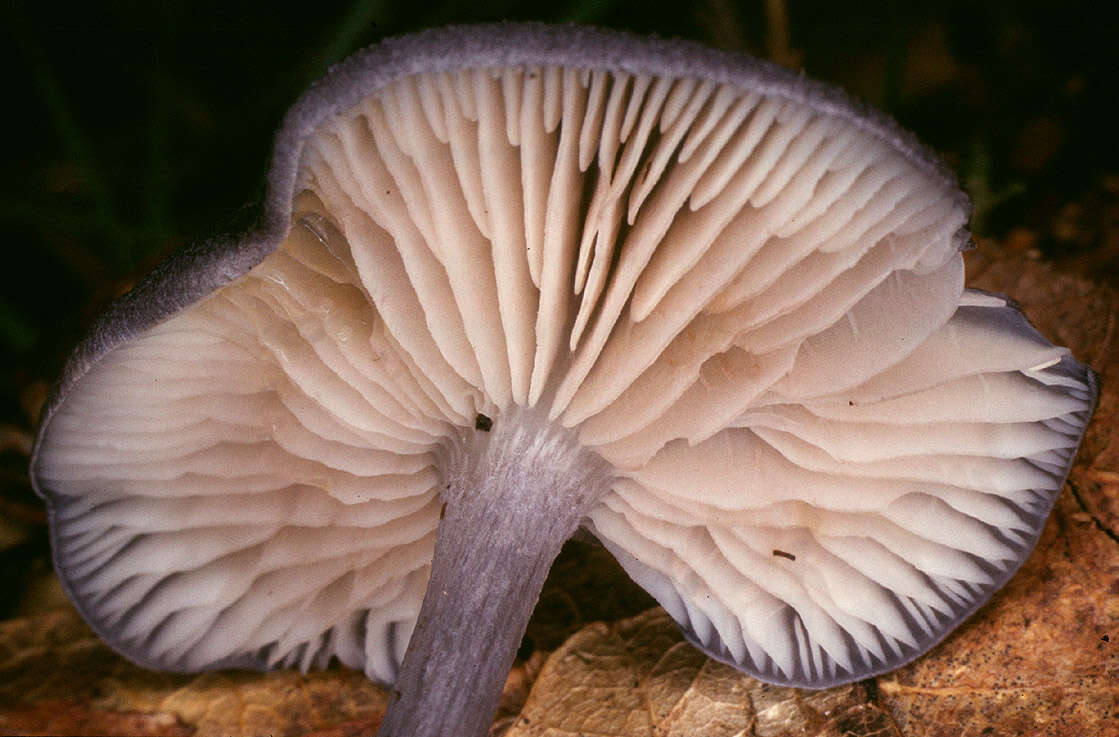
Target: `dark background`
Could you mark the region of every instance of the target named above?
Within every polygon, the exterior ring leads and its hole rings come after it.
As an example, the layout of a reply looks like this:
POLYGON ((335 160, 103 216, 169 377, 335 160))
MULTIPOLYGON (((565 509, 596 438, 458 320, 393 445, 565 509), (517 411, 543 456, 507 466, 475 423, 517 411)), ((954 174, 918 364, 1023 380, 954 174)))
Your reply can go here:
MULTIPOLYGON (((828 2, 821 0, 702 0, 660 4, 639 0, 374 2, 232 3, 213 0, 165 0, 160 2, 82 3, 17 2, 0 14, 0 60, 3 64, 5 138, 0 189, 0 458, 0 576, 17 584, 46 566, 46 521, 25 477, 33 418, 67 351, 97 310, 174 247, 213 232, 260 193, 272 134, 284 111, 306 85, 349 52, 391 35, 446 23, 519 19, 580 22, 698 40, 767 57, 840 85, 888 111, 942 153, 974 198, 976 234, 1108 284, 1119 280, 1119 144, 1116 140, 1116 12, 1108 2, 828 2)), ((0 607, 0 617, 19 613, 18 595, 0 607)))

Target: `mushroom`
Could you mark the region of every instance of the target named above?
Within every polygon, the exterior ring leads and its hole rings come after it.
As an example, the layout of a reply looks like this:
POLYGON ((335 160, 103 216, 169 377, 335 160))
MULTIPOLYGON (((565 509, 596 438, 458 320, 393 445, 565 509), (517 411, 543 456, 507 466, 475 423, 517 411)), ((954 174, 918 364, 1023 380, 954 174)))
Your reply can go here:
POLYGON ((591 531, 668 611, 698 649, 769 682, 819 689, 891 670, 921 655, 988 599, 1028 556, 1068 471, 1097 396, 1092 373, 1036 332, 1005 297, 964 289, 961 249, 968 246, 968 201, 937 157, 889 120, 831 88, 741 55, 585 28, 511 24, 430 31, 385 42, 343 62, 294 105, 278 136, 259 226, 245 234, 206 241, 175 255, 105 313, 74 352, 44 413, 32 463, 34 483, 48 504, 56 569, 82 616, 115 649, 145 667, 172 670, 325 666, 334 659, 394 688, 382 735, 483 735, 547 571, 563 542, 581 527, 591 531))

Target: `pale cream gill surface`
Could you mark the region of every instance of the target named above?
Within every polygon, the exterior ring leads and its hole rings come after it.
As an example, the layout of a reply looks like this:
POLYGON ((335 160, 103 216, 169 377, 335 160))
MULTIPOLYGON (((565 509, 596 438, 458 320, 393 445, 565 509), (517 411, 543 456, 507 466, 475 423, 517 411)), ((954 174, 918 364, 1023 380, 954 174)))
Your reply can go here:
POLYGON ((703 647, 771 678, 825 678, 906 658, 984 593, 994 574, 1017 560, 1079 434, 1077 417, 1091 404, 1086 387, 1052 369, 1064 352, 1006 327, 1003 302, 962 292, 961 236, 966 214, 951 187, 929 179, 873 134, 796 102, 700 81, 549 67, 470 71, 403 78, 320 128, 304 148, 290 237, 250 273, 102 359, 55 418, 58 439, 43 450, 43 476, 69 497, 57 546, 73 589, 101 630, 163 665, 190 669, 250 655, 265 664, 323 665, 331 656, 391 682, 420 607, 439 518, 440 444, 482 413, 497 419, 512 406, 535 406, 617 466, 618 478, 589 517, 593 529, 703 647))

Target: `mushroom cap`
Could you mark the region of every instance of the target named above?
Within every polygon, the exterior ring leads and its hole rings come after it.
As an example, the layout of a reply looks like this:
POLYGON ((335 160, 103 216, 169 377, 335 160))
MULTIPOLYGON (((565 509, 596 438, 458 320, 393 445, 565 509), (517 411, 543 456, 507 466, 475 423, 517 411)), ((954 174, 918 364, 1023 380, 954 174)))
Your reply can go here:
POLYGON ((592 29, 511 24, 432 31, 385 42, 343 62, 296 103, 279 132, 260 225, 246 234, 207 241, 177 254, 104 315, 75 352, 45 411, 31 467, 36 488, 48 503, 56 565, 68 593, 100 636, 134 661, 164 670, 325 665, 332 657, 390 683, 404 654, 429 576, 447 457, 490 418, 532 416, 532 423, 552 423, 612 466, 583 522, 707 653, 768 681, 820 688, 892 669, 924 652, 990 597, 1028 556, 1066 475, 1096 399, 1092 373, 1034 331, 1008 300, 962 287, 968 201, 938 159, 890 121, 833 89, 748 57, 592 29))

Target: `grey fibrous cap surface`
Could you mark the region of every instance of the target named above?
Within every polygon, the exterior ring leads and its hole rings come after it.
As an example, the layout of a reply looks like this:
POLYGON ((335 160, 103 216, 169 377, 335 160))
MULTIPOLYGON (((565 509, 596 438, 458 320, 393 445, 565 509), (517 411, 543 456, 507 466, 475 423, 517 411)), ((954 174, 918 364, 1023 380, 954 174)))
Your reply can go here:
POLYGON ((557 434, 610 465, 580 518, 704 651, 768 681, 820 688, 892 669, 926 651, 992 595, 1026 559, 1067 473, 1096 398, 1091 372, 1035 332, 1005 298, 964 289, 960 249, 968 245, 966 198, 937 158, 886 118, 832 89, 756 60, 673 41, 650 41, 593 29, 514 24, 433 31, 386 42, 342 63, 295 104, 278 136, 262 216, 255 230, 185 249, 108 312, 76 351, 45 412, 33 459, 33 479, 49 506, 56 565, 68 592, 95 629, 123 654, 152 667, 185 670, 231 666, 322 665, 334 657, 382 681, 394 680, 425 591, 449 457, 469 444, 478 414, 557 434))

